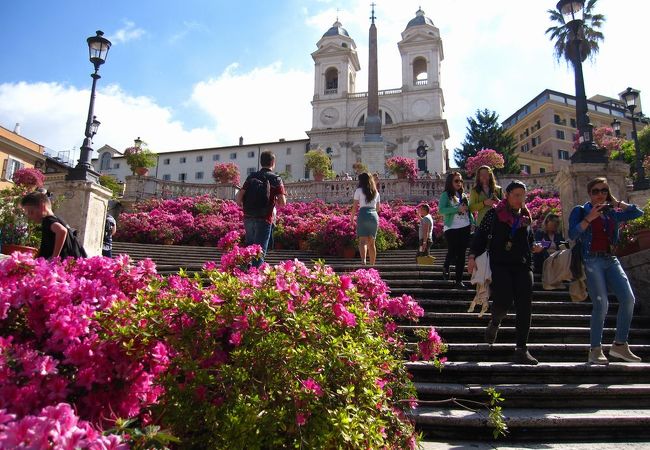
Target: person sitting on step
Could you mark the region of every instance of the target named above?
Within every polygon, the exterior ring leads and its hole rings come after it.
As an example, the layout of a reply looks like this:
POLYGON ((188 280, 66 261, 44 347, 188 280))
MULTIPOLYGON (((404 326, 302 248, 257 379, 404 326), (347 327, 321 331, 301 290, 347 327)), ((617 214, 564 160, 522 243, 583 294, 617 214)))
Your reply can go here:
POLYGON ((527 344, 531 322, 533 277, 532 266, 532 253, 540 253, 543 248, 540 243, 534 242, 531 226, 531 214, 525 205, 526 187, 523 182, 516 180, 507 185, 505 198, 494 208, 488 210, 476 232, 469 251, 468 271, 472 273, 476 268, 475 257, 489 250, 490 268, 492 273, 491 290, 491 319, 485 333, 485 339, 488 344, 493 344, 496 340, 498 329, 514 301, 516 312, 516 347, 514 357, 514 363, 535 365, 539 362, 527 351, 527 344))

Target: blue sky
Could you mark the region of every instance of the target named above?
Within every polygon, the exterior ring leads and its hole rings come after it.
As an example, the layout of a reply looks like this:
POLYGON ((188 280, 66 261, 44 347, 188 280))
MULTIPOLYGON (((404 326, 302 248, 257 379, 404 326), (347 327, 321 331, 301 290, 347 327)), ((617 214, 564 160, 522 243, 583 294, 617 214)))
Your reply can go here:
MULTIPOLYGON (((101 4, 73 0, 62 2, 27 0, 0 2, 0 125, 11 129, 19 121, 23 135, 56 150, 67 150, 81 143, 91 81, 85 39, 101 28, 113 42, 106 64, 101 68, 96 113, 102 124, 95 140, 95 149, 106 143, 121 150, 139 135, 156 151, 235 144, 240 134, 248 142, 303 138, 311 125, 311 99, 313 87, 313 62, 310 55, 322 34, 330 27, 337 15, 356 42, 361 63, 360 90, 365 90, 369 1, 292 0, 268 2, 234 2, 200 0, 114 1, 101 4)), ((400 60, 397 45, 401 32, 420 5, 441 31, 445 55, 442 67, 442 85, 451 135, 447 147, 456 148, 464 138, 466 118, 478 108, 491 108, 505 118, 546 88, 573 93, 573 72, 553 60, 551 43, 543 33, 549 24, 546 11, 557 2, 544 0, 516 0, 451 2, 378 0, 380 90, 401 86, 400 60)), ((604 30, 606 38, 594 63, 585 65, 587 93, 614 96, 629 85, 642 90, 642 99, 650 90, 650 67, 646 56, 647 37, 632 17, 650 18, 650 2, 643 0, 600 0, 598 9, 608 17, 604 30)))

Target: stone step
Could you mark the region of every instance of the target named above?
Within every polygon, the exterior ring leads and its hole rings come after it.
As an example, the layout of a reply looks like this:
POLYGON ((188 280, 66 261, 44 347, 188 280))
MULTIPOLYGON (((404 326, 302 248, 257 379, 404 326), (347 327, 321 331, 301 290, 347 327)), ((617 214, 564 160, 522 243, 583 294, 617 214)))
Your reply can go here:
MULTIPOLYGON (((605 404, 610 408, 635 408, 641 405, 650 405, 650 384, 622 384, 588 383, 578 384, 560 383, 550 384, 520 383, 500 384, 489 385, 497 390, 505 400, 501 406, 509 408, 551 408, 569 405, 573 408, 598 408, 605 404)), ((480 384, 443 383, 426 382, 415 382, 418 400, 443 400, 451 398, 458 398, 486 402, 489 398, 485 391, 486 385, 480 384)))
POLYGON ((489 385, 495 384, 530 383, 562 383, 577 384, 588 383, 597 384, 601 383, 614 384, 630 383, 635 384, 650 384, 650 366, 645 363, 633 363, 613 362, 605 366, 587 364, 585 361, 577 362, 540 362, 537 366, 517 365, 507 362, 475 361, 449 360, 444 366, 442 370, 437 369, 431 362, 408 362, 407 367, 415 382, 442 382, 489 385))
MULTIPOLYGON (((509 342, 500 340, 492 345, 484 343, 448 343, 448 351, 446 355, 450 361, 479 361, 510 362, 513 356, 515 344, 514 339, 509 342)), ((531 354, 541 362, 586 362, 590 345, 586 343, 544 343, 529 343, 528 348, 531 354)), ((644 344, 631 344, 630 348, 634 353, 646 361, 650 360, 650 345, 644 344)), ((414 349, 414 344, 406 344, 409 350, 414 349)), ((607 356, 609 343, 605 343, 606 351, 607 356)))
MULTIPOLYGON (((431 312, 426 312, 420 320, 418 324, 430 324, 436 326, 471 326, 486 325, 489 320, 489 313, 480 318, 476 312, 472 313, 463 312, 459 313, 431 312)), ((579 327, 584 326, 590 323, 591 314, 539 314, 533 311, 532 318, 532 324, 536 326, 555 327, 579 327)), ((650 327, 650 316, 642 315, 635 315, 632 322, 633 326, 637 328, 650 327)), ((605 322, 605 327, 612 328, 616 326, 616 316, 613 314, 607 314, 605 322)), ((514 326, 515 314, 510 312, 506 317, 502 323, 503 326, 514 326)))
MULTIPOLYGON (((509 431, 508 440, 560 440, 564 439, 593 441, 598 439, 629 440, 632 435, 634 439, 643 440, 650 438, 650 409, 638 408, 634 409, 566 408, 559 409, 553 408, 528 409, 503 407, 503 412, 509 431)), ((418 426, 428 438, 450 438, 462 436, 466 439, 478 438, 491 439, 491 430, 486 427, 487 413, 482 410, 475 412, 460 408, 442 407, 418 407, 412 415, 418 426)))
MULTIPOLYGON (((583 327, 531 327, 529 337, 529 343, 552 343, 583 344, 589 342, 590 331, 589 326, 583 327)), ((485 326, 443 326, 435 328, 442 338, 449 344, 462 343, 484 343, 485 326)), ((645 344, 650 345, 650 329, 630 329, 629 341, 637 345, 645 344)), ((499 329, 498 342, 515 342, 516 331, 515 327, 504 326, 499 329)), ((409 339, 413 339, 415 330, 427 328, 427 326, 409 325, 403 325, 399 327, 409 339)), ((614 339, 615 328, 604 328, 603 342, 611 343, 614 339)))
MULTIPOLYGON (((566 313, 587 314, 591 313, 592 306, 590 302, 561 302, 554 300, 543 299, 545 300, 533 300, 531 309, 537 313, 566 313)), ((471 300, 459 298, 451 299, 422 299, 416 298, 417 302, 425 311, 432 312, 449 312, 456 313, 467 312, 470 304, 471 300)), ((609 305, 609 312, 614 313, 618 308, 618 304, 614 302, 609 305)), ((479 307, 474 310, 478 311, 479 307)))
MULTIPOLYGON (((473 299, 475 292, 474 288, 457 289, 459 288, 422 287, 400 286, 395 286, 395 283, 388 283, 393 294, 399 296, 405 294, 410 295, 416 298, 423 299, 457 297, 473 299)), ((537 300, 546 299, 554 299, 560 301, 565 301, 572 302, 567 292, 563 291, 555 291, 535 290, 533 293, 533 299, 537 300)), ((610 301, 616 301, 614 296, 610 295, 610 301)))

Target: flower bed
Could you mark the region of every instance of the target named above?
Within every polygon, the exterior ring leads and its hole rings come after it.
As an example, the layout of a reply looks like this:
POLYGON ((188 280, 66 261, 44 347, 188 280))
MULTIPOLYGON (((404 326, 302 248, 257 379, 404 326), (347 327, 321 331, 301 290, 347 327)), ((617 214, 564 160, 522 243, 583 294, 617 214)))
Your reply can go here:
MULTIPOLYGON (((526 205, 531 212, 532 226, 534 230, 541 228, 546 215, 550 213, 556 214, 561 217, 562 215, 562 206, 560 201, 558 192, 545 191, 541 189, 534 189, 527 192, 526 199, 526 205)), ((565 230, 564 235, 565 236, 569 235, 565 230)))
MULTIPOLYGON (((258 254, 259 247, 239 248, 235 242, 233 250, 223 256, 221 264, 207 263, 200 275, 159 277, 150 261, 131 265, 126 257, 58 261, 35 260, 20 253, 0 263, 0 339, 0 448, 13 448, 28 439, 27 432, 41 433, 29 448, 130 448, 158 448, 174 436, 180 440, 179 448, 359 448, 416 448, 416 435, 406 413, 416 392, 403 364, 406 355, 404 338, 397 332, 396 319, 415 321, 424 311, 408 296, 393 298, 376 270, 361 270, 341 277, 322 264, 310 269, 296 260, 243 272, 239 267, 258 254), (69 431, 79 440, 51 433, 46 430, 69 431), (141 426, 145 431, 129 431, 128 424, 141 426), (113 427, 105 437, 99 433, 108 427, 113 427), (170 432, 160 433, 161 425, 170 432)), ((423 335, 412 359, 424 358, 440 365, 439 355, 447 349, 433 328, 423 335)))

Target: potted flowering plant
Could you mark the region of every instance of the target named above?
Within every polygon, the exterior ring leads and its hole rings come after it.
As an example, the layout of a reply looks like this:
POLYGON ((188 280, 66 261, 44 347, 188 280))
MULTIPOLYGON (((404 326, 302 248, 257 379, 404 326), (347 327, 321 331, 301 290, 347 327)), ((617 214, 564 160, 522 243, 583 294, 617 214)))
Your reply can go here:
POLYGON ((21 198, 27 193, 43 186, 44 175, 36 169, 20 169, 15 172, 12 178, 14 186, 0 190, 0 237, 2 245, 2 253, 10 254, 16 251, 21 251, 36 254, 40 245, 40 224, 29 222, 20 205, 21 198))
POLYGON ((625 224, 621 231, 621 243, 619 246, 620 253, 624 252, 623 248, 628 244, 632 244, 631 248, 637 251, 644 250, 650 248, 650 200, 643 209, 644 215, 625 224), (633 244, 636 240, 636 245, 633 244))
POLYGON ((412 158, 403 157, 399 156, 395 156, 390 158, 386 162, 386 167, 389 173, 396 175, 400 179, 408 179, 413 182, 417 177, 417 170, 415 162, 412 158))
POLYGON ((239 186, 240 182, 240 173, 239 169, 237 165, 233 163, 217 163, 214 167, 213 173, 213 177, 216 183, 231 184, 239 186))
POLYGON ((367 174, 368 170, 368 167, 364 164, 361 162, 355 162, 352 167, 356 175, 366 172, 367 174))
POLYGON ((141 145, 137 146, 128 147, 124 153, 127 162, 133 174, 144 176, 148 175, 148 169, 154 167, 157 161, 157 155, 147 148, 145 142, 142 142, 141 145))
POLYGON ((482 149, 474 156, 467 159, 465 167, 466 170, 469 175, 474 175, 477 169, 484 165, 495 169, 500 169, 504 167, 505 162, 503 156, 492 149, 482 149))
POLYGON ((323 179, 332 179, 334 174, 331 169, 332 165, 330 158, 322 149, 314 149, 316 150, 311 150, 305 154, 305 167, 313 172, 315 181, 323 181, 323 179))

